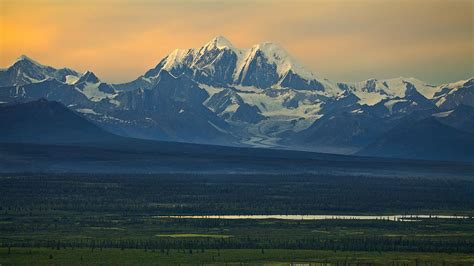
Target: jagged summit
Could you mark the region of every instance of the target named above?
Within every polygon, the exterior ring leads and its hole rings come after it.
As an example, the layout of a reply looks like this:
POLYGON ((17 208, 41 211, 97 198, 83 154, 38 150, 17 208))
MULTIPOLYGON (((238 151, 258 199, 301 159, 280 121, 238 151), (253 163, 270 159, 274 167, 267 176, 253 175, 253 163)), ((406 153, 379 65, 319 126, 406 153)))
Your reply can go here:
POLYGON ((237 50, 232 44, 229 40, 222 36, 217 36, 207 43, 198 49, 189 48, 187 49, 175 49, 165 58, 165 62, 162 68, 166 70, 171 70, 174 68, 182 66, 184 64, 193 65, 204 55, 211 52, 216 49, 219 50, 223 50, 228 49, 237 52, 237 50))
POLYGON ((237 48, 227 39, 222 36, 217 36, 199 48, 181 49, 174 50, 166 57, 152 70, 147 72, 144 76, 149 84, 153 85, 153 81, 149 82, 149 78, 155 78, 161 69, 169 71, 172 75, 177 76, 184 74, 189 76, 199 83, 217 87, 238 85, 247 86, 255 86, 261 89, 267 89, 275 86, 280 87, 309 90, 319 90, 323 91, 325 87, 322 82, 317 81, 315 75, 304 67, 296 60, 282 47, 276 43, 266 42, 255 45, 246 50, 237 48))
POLYGON ((307 80, 315 79, 315 76, 300 63, 289 54, 283 47, 276 43, 270 42, 265 42, 253 46, 251 50, 254 55, 257 51, 261 51, 267 58, 270 62, 275 64, 278 70, 278 74, 282 77, 290 71, 294 73, 307 80))
POLYGON ((35 64, 39 66, 44 66, 26 55, 22 55, 18 57, 15 61, 15 63, 21 61, 27 61, 35 64))
POLYGON ((20 55, 22 56, 18 57, 10 67, 18 67, 22 68, 27 67, 32 67, 40 69, 47 68, 47 66, 45 66, 37 61, 25 55, 20 55))
POLYGON ((38 62, 25 55, 19 56, 14 63, 6 69, 0 69, 0 86, 16 86, 28 84, 33 83, 37 83, 52 79, 55 79, 62 82, 66 81, 66 76, 70 75, 74 76, 77 75, 77 72, 71 70, 65 69, 58 69, 38 63, 38 62))
POLYGON ((231 49, 235 48, 231 42, 223 36, 220 35, 215 37, 214 38, 203 46, 203 48, 208 48, 227 49, 225 48, 231 49))
POLYGON ((100 81, 100 79, 91 71, 87 70, 87 71, 83 73, 83 74, 76 83, 78 84, 82 82, 95 83, 101 82, 100 81))

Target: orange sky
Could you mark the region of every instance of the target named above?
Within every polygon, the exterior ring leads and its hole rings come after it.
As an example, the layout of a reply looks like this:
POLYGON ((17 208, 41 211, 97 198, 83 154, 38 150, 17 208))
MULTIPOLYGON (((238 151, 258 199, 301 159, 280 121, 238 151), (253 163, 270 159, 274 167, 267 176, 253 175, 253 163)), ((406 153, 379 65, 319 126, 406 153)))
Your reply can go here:
POLYGON ((7 67, 20 55, 25 54, 42 63, 58 67, 68 66, 79 71, 91 70, 104 80, 110 82, 120 82, 132 80, 157 64, 163 57, 176 48, 199 47, 217 35, 223 35, 237 47, 246 48, 263 41, 272 41, 280 44, 318 76, 337 81, 353 81, 371 78, 386 78, 400 76, 413 76, 435 84, 464 79, 474 76, 474 1, 468 0, 439 1, 435 0, 402 1, 388 0, 248 1, 214 1, 84 0, 67 1, 55 0, 0 0, 0 67, 7 67))

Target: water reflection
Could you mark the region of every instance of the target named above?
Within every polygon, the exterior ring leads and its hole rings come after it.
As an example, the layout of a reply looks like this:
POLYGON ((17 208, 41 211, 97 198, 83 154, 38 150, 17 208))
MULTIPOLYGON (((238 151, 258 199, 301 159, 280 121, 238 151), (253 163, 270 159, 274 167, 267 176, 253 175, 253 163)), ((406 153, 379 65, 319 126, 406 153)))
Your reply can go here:
POLYGON ((269 219, 284 220, 376 220, 399 221, 418 221, 424 219, 468 219, 468 216, 448 215, 176 215, 172 216, 153 216, 157 218, 191 219, 216 219, 239 220, 247 219, 250 220, 265 220, 269 219))

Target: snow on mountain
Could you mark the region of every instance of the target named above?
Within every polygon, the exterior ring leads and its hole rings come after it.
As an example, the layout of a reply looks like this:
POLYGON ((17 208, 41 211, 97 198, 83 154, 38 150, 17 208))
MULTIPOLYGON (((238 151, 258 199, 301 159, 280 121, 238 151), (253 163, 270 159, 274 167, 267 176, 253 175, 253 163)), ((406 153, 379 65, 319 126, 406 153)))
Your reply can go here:
POLYGON ((239 63, 236 68, 239 73, 247 71, 248 65, 252 60, 257 57, 259 52, 263 54, 268 61, 268 63, 276 65, 276 71, 279 77, 284 77, 290 70, 294 73, 307 80, 317 79, 311 72, 306 69, 299 63, 295 59, 291 57, 285 49, 278 45, 274 43, 268 42, 263 43, 255 45, 250 49, 245 52, 244 58, 239 66, 239 63))
POLYGON ((278 146, 278 142, 282 139, 281 134, 290 131, 295 132, 303 130, 308 127, 323 115, 322 111, 324 106, 329 98, 321 95, 320 91, 306 91, 278 88, 264 90, 255 88, 242 86, 222 88, 213 87, 201 84, 200 87, 205 89, 209 97, 203 104, 212 111, 217 114, 231 125, 233 129, 233 135, 238 136, 242 143, 253 146, 265 147, 274 146, 278 146))
POLYGON ((156 78, 161 70, 165 70, 175 76, 187 75, 199 83, 215 87, 238 86, 266 89, 273 87, 280 87, 305 90, 336 91, 340 92, 338 87, 326 81, 320 81, 316 79, 315 75, 301 65, 298 61, 291 57, 287 51, 279 45, 267 42, 255 45, 246 50, 237 48, 223 36, 217 36, 200 48, 176 49, 163 59, 155 68, 151 69, 133 82, 115 85, 119 90, 135 89, 139 87, 149 89, 155 84, 156 78))
POLYGON ((101 82, 99 78, 91 71, 86 71, 77 81, 73 83, 76 88, 88 98, 92 101, 96 102, 100 101, 104 99, 114 99, 117 95, 113 87, 105 83, 101 82))
POLYGON ((203 48, 204 51, 211 50, 215 47, 215 48, 220 49, 231 49, 235 50, 236 49, 230 41, 228 40, 223 36, 218 36, 214 38, 203 47, 204 49, 203 48))
POLYGON ((65 83, 68 84, 73 84, 77 82, 78 81, 80 77, 73 75, 68 75, 64 78, 66 78, 65 83))
POLYGON ((32 83, 36 83, 44 81, 48 79, 56 79, 62 82, 66 82, 66 76, 72 76, 76 77, 80 75, 73 70, 68 68, 56 69, 52 67, 45 66, 26 56, 22 54, 11 66, 6 69, 0 70, 0 86, 16 86, 28 84, 32 83))
POLYGON ((407 102, 407 100, 401 99, 397 99, 393 100, 389 100, 384 103, 384 106, 391 112, 393 112, 393 108, 395 104, 397 104, 407 102))
POLYGON ((405 97, 407 89, 407 84, 411 84, 415 86, 416 90, 421 94, 428 99, 431 99, 437 90, 436 86, 430 85, 424 82, 414 78, 408 78, 401 77, 397 78, 380 80, 374 79, 370 79, 361 82, 347 83, 338 83, 339 88, 353 93, 360 99, 359 103, 372 106, 386 99, 401 98, 405 97))
POLYGON ((161 68, 171 72, 178 68, 185 66, 191 69, 211 69, 214 67, 213 64, 222 51, 228 50, 235 54, 241 55, 241 51, 235 48, 228 40, 221 36, 219 36, 214 38, 199 49, 190 48, 188 49, 177 49, 170 53, 160 64, 163 64, 161 68))
POLYGON ((169 71, 177 67, 180 67, 183 63, 186 56, 189 56, 192 50, 190 49, 176 49, 167 56, 165 63, 162 68, 169 71))
POLYGON ((329 98, 320 92, 310 90, 306 91, 278 88, 263 90, 257 88, 251 87, 238 86, 225 88, 214 87, 202 84, 198 85, 209 93, 209 98, 203 103, 212 110, 216 111, 213 100, 218 97, 222 101, 226 103, 226 112, 231 113, 237 110, 239 106, 244 103, 258 108, 259 112, 266 117, 284 117, 288 120, 304 118, 313 120, 321 116, 319 113, 321 107, 329 98))
POLYGON ((91 71, 87 71, 82 74, 82 76, 75 82, 79 84, 80 83, 86 82, 89 83, 99 83, 100 81, 98 77, 92 72, 91 71))
POLYGON ((198 50, 192 49, 191 50, 195 51, 196 55, 196 58, 198 58, 216 50, 222 51, 223 50, 229 50, 233 52, 239 56, 242 54, 242 51, 234 46, 231 42, 224 37, 222 36, 217 36, 200 48, 198 50))
MULTIPOLYGON (((0 71, 0 102, 29 101, 42 98, 59 101, 99 124, 121 134, 133 137, 222 144, 287 147, 293 145, 309 150, 324 147, 323 151, 328 151, 336 147, 340 151, 355 151, 363 147, 370 140, 410 115, 424 117, 433 115, 443 117, 459 105, 474 106, 474 78, 440 86, 434 86, 414 78, 370 79, 359 82, 335 82, 317 77, 277 44, 267 42, 255 45, 248 49, 239 49, 222 36, 218 36, 199 48, 177 49, 164 58, 153 68, 131 82, 111 85, 101 81, 93 72, 87 71, 82 75, 70 69, 56 69, 42 65, 24 56, 7 69, 0 71)), ((458 125, 460 115, 451 123, 458 125)))
POLYGON ((262 114, 268 117, 279 116, 283 116, 288 117, 289 120, 293 119, 302 118, 310 119, 319 116, 318 113, 321 109, 321 104, 323 104, 323 100, 319 98, 319 95, 313 92, 303 92, 291 90, 283 90, 272 90, 261 93, 238 93, 246 103, 257 106, 261 110, 262 114))
POLYGON ((315 75, 304 67, 296 60, 283 48, 275 43, 267 42, 255 45, 251 48, 240 53, 236 65, 233 79, 235 84, 247 86, 253 86, 265 89, 272 87, 280 87, 307 90, 318 90, 323 91, 334 86, 323 85, 320 81, 316 79, 315 75))
POLYGON ((447 84, 444 84, 438 87, 436 92, 433 97, 433 100, 438 107, 444 110, 451 109, 461 104, 470 106, 474 106, 474 77, 469 79, 447 84))

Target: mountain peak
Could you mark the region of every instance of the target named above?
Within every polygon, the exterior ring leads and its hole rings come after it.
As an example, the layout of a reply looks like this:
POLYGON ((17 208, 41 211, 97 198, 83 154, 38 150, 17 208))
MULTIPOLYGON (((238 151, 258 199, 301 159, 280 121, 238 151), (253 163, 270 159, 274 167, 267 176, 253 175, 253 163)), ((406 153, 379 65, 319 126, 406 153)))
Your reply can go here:
POLYGON ((290 55, 283 47, 276 43, 270 42, 263 42, 252 47, 250 54, 255 54, 259 51, 264 54, 270 63, 274 63, 277 67, 278 73, 281 76, 283 76, 291 71, 296 74, 307 80, 311 80, 315 79, 315 76, 301 64, 290 55))
POLYGON ((88 70, 87 71, 83 73, 83 74, 76 83, 86 82, 91 83, 96 83, 100 82, 99 78, 92 72, 88 70))
POLYGON ((34 61, 26 55, 22 54, 24 55, 19 56, 17 59, 17 61, 23 60, 34 61))
POLYGON ((15 63, 20 62, 28 62, 34 64, 38 66, 43 66, 43 65, 34 60, 29 57, 25 55, 22 55, 16 59, 15 63))
POLYGON ((256 45, 254 47, 258 49, 265 50, 271 49, 276 50, 281 50, 285 52, 286 52, 284 48, 283 48, 278 44, 273 42, 265 41, 267 42, 263 42, 256 45))
POLYGON ((223 36, 220 35, 215 37, 205 45, 204 44, 204 48, 211 48, 224 49, 228 48, 229 49, 233 49, 234 47, 232 43, 227 39, 223 36))
POLYGON ((192 52, 192 49, 176 49, 170 53, 166 58, 165 64, 163 65, 163 69, 168 70, 170 70, 175 67, 181 64, 184 60, 188 53, 192 52))

